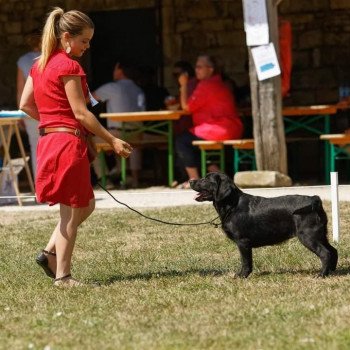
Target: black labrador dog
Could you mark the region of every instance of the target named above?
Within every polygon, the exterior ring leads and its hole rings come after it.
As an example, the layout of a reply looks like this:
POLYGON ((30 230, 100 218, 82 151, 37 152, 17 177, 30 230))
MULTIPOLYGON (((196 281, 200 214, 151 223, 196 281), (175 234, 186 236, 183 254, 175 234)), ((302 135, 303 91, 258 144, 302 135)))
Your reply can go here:
POLYGON ((293 237, 297 236, 301 243, 320 258, 322 266, 319 276, 327 276, 331 271, 335 271, 337 265, 338 255, 337 250, 331 246, 327 238, 327 216, 323 208, 321 200, 318 196, 288 195, 272 198, 267 198, 246 194, 239 189, 228 176, 222 173, 209 173, 205 178, 190 181, 191 188, 198 192, 197 201, 212 201, 214 206, 220 217, 223 229, 227 236, 237 244, 241 257, 241 269, 237 275, 246 278, 253 270, 252 248, 279 244, 293 237))

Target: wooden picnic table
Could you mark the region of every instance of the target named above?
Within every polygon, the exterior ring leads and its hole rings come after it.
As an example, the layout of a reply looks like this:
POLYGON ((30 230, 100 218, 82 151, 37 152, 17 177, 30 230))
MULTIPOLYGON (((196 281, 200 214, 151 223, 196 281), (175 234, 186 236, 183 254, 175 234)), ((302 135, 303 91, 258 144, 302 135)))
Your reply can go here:
MULTIPOLYGON (((172 111, 170 110, 164 110, 160 111, 131 112, 123 113, 101 113, 100 118, 106 118, 113 121, 123 122, 153 122, 151 123, 145 123, 141 126, 136 124, 135 130, 130 131, 122 130, 122 137, 134 133, 150 132, 154 134, 165 136, 167 141, 168 155, 168 184, 170 187, 174 180, 174 157, 173 134, 173 121, 178 119, 183 115, 189 114, 189 112, 181 110, 172 111)), ((122 184, 125 184, 126 178, 126 161, 123 157, 121 163, 121 170, 122 184)))
MULTIPOLYGON (((305 131, 308 135, 315 136, 316 141, 322 134, 330 134, 331 128, 330 118, 336 114, 339 108, 337 105, 311 105, 309 106, 286 106, 282 108, 282 113, 285 129, 285 134, 289 135, 296 131, 305 131)), ((330 152, 330 145, 325 142, 324 173, 325 182, 329 184, 330 178, 330 170, 329 166, 330 152)), ((241 110, 241 116, 248 116, 252 114, 249 108, 245 108, 241 110)))

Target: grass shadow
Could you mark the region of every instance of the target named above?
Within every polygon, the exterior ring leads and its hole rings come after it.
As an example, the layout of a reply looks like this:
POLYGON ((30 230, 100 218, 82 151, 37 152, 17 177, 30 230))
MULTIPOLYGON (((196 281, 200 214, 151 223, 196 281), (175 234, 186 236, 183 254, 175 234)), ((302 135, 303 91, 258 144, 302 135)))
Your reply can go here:
MULTIPOLYGON (((147 281, 156 278, 169 278, 178 277, 197 274, 201 276, 221 276, 233 272, 229 269, 190 269, 182 271, 176 270, 171 270, 156 272, 138 273, 136 274, 123 276, 121 275, 112 276, 105 281, 97 281, 100 285, 104 285, 108 286, 116 282, 127 281, 143 280, 147 281)), ((278 271, 267 271, 255 272, 256 277, 257 276, 284 275, 303 275, 318 278, 318 270, 312 269, 306 269, 294 270, 286 269, 282 269, 278 271)), ((345 276, 350 274, 350 269, 341 268, 332 273, 327 277, 338 276, 345 276)))
POLYGON ((161 278, 165 277, 168 278, 179 277, 189 275, 193 275, 197 274, 201 276, 221 276, 226 274, 231 271, 228 269, 190 269, 188 270, 180 271, 176 270, 172 270, 156 272, 138 273, 138 274, 123 276, 118 275, 116 276, 112 276, 104 282, 98 281, 101 285, 108 285, 112 284, 116 282, 126 281, 143 280, 147 281, 154 278, 161 278))
MULTIPOLYGON (((277 271, 266 271, 256 272, 255 274, 259 276, 278 275, 282 275, 286 274, 290 275, 294 274, 298 274, 311 276, 318 277, 319 270, 315 269, 301 269, 297 270, 285 269, 281 269, 277 271)), ((331 274, 327 277, 338 276, 345 276, 350 274, 350 269, 341 268, 337 268, 336 271, 329 273, 331 274)))
POLYGON ((345 276, 350 274, 350 268, 339 268, 341 269, 336 269, 336 271, 332 272, 332 275, 337 276, 345 276))

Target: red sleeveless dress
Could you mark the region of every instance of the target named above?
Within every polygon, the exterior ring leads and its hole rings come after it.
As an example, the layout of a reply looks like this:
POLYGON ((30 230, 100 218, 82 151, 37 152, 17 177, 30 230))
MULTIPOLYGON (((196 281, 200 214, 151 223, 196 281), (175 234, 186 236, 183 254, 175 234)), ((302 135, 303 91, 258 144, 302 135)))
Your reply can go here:
MULTIPOLYGON (((68 133, 58 132, 40 136, 37 147, 37 174, 35 183, 38 202, 46 202, 52 205, 59 203, 75 208, 86 207, 94 196, 90 178, 90 166, 87 154, 87 146, 84 139, 68 133)), ((52 127, 66 127, 80 130, 84 136, 89 132, 75 118, 65 92, 62 76, 80 76, 84 95, 87 96, 88 92, 85 73, 77 61, 73 60, 62 50, 57 50, 51 56, 44 70, 40 72, 35 62, 29 75, 33 78, 34 97, 40 116, 39 128, 52 127)))

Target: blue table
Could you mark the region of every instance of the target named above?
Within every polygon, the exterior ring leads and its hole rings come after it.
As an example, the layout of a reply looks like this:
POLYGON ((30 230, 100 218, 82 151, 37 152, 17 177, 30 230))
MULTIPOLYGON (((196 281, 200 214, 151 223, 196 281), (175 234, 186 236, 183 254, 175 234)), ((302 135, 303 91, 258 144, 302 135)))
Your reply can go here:
POLYGON ((9 111, 5 110, 1 110, 0 113, 0 118, 18 117, 21 118, 27 117, 27 115, 23 112, 21 110, 9 111))

